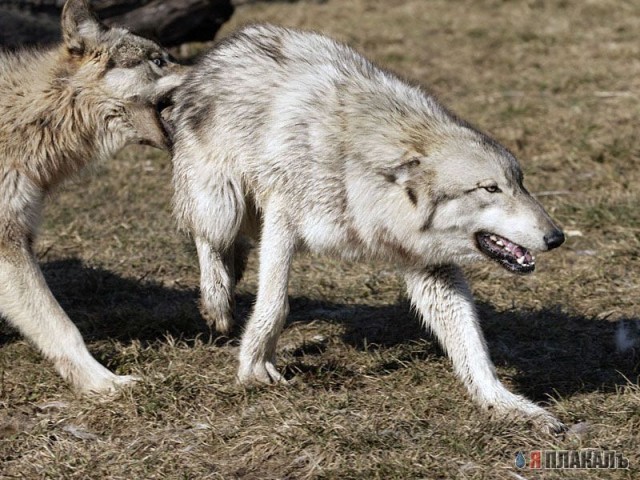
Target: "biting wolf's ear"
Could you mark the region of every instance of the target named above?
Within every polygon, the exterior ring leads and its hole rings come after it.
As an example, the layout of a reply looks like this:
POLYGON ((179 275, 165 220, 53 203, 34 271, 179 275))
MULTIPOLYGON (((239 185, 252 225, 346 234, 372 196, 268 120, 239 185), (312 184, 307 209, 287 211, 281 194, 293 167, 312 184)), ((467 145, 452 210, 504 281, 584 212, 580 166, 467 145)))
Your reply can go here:
POLYGON ((82 55, 85 51, 88 45, 97 43, 100 32, 105 32, 108 28, 98 20, 90 6, 88 0, 67 0, 63 8, 61 20, 61 28, 65 44, 70 53, 77 55, 82 55))
POLYGON ((396 183, 403 185, 409 182, 417 173, 422 160, 419 155, 413 155, 403 158, 398 165, 389 168, 381 169, 379 172, 386 180, 392 183, 396 183))

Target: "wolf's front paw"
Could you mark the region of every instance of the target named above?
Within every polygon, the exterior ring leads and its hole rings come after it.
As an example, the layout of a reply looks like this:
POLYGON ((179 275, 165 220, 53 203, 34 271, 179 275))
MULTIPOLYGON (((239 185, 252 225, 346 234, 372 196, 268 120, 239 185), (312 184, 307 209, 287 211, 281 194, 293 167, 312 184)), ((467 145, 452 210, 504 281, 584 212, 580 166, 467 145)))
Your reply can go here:
POLYGON ((260 361, 256 362, 241 363, 238 373, 238 380, 240 384, 250 386, 248 385, 263 384, 274 384, 278 383, 283 384, 287 383, 286 379, 279 373, 273 362, 269 361, 260 361))
POLYGON ((521 396, 509 392, 497 401, 486 406, 490 408, 494 406, 494 412, 499 416, 525 420, 530 422, 537 430, 556 435, 566 431, 566 426, 553 415, 543 408, 521 396))
POLYGON ((567 426, 554 416, 542 409, 540 409, 544 412, 538 415, 534 415, 530 416, 530 420, 533 425, 535 429, 553 435, 558 435, 562 434, 567 431, 567 426))
POLYGON ((60 375, 71 383, 77 391, 83 394, 107 394, 112 393, 125 386, 133 384, 141 378, 130 375, 124 375, 120 376, 113 373, 94 359, 85 348, 81 348, 73 352, 74 356, 65 356, 57 359, 54 364, 60 375))
POLYGON ((200 299, 200 313, 210 328, 223 335, 229 334, 232 330, 235 323, 232 309, 228 306, 221 307, 216 303, 208 301, 207 302, 204 297, 200 299))
POLYGON ((116 375, 109 372, 110 376, 101 375, 100 378, 95 378, 90 381, 77 385, 78 388, 82 393, 92 395, 108 395, 116 392, 125 387, 132 386, 141 379, 140 377, 131 375, 116 375))

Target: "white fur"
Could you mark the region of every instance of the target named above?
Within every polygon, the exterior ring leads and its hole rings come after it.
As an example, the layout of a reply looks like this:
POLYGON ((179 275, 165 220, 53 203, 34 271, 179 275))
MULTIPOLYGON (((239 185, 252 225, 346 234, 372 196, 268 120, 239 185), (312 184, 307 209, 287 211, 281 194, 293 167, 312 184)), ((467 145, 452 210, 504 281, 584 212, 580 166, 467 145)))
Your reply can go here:
POLYGON ((262 217, 259 284, 256 304, 241 341, 238 376, 241 382, 281 382, 282 377, 275 367, 276 343, 288 312, 287 291, 289 269, 294 252, 303 248, 351 259, 384 258, 405 271, 410 299, 424 321, 442 343, 469 392, 482 406, 535 418, 555 429, 561 424, 540 407, 506 390, 496 377, 478 323, 471 295, 457 266, 483 257, 477 248, 475 233, 489 231, 507 237, 533 251, 548 250, 543 236, 558 230, 543 209, 522 187, 519 163, 504 147, 452 116, 431 97, 376 67, 349 48, 319 35, 256 25, 240 31, 206 56, 177 92, 174 119, 177 131, 174 153, 175 212, 181 226, 194 235, 201 265, 202 312, 213 324, 228 332, 231 320, 234 244, 243 231, 248 216, 262 217), (486 185, 499 185, 502 193, 488 193, 486 185))

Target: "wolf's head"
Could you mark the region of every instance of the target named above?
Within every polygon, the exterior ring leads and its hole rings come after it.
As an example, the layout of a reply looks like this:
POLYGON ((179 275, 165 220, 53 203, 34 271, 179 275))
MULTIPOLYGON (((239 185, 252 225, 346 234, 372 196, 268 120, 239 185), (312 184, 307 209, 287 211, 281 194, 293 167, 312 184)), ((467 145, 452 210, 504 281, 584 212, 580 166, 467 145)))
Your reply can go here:
POLYGON ((430 139, 438 139, 420 152, 410 151, 394 166, 381 172, 386 180, 394 183, 396 202, 404 203, 403 212, 392 227, 397 237, 403 238, 413 252, 429 257, 435 255, 444 262, 487 257, 497 262, 510 272, 529 273, 535 269, 534 253, 553 249, 564 243, 564 236, 540 204, 524 187, 522 171, 515 157, 505 148, 487 136, 466 125, 451 125, 430 139))
POLYGON ((81 89, 95 89, 106 98, 117 103, 123 122, 115 122, 122 131, 118 137, 124 143, 144 143, 166 149, 170 143, 169 134, 160 114, 161 109, 167 105, 171 93, 182 81, 186 69, 176 63, 167 52, 154 42, 133 34, 122 28, 110 28, 98 21, 89 6, 88 0, 67 0, 63 9, 61 23, 67 59, 64 66, 69 83, 75 81, 81 89))

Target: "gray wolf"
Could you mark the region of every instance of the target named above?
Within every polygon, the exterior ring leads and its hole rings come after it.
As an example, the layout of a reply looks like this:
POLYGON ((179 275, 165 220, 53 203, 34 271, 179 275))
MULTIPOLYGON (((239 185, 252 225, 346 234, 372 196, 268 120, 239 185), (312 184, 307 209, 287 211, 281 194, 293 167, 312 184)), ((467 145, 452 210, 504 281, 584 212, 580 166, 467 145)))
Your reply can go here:
POLYGON ((103 392, 133 381, 132 376, 116 376, 95 360, 88 351, 78 330, 53 297, 36 262, 33 247, 45 198, 60 182, 79 171, 92 161, 107 159, 127 144, 143 143, 167 149, 169 139, 158 109, 182 79, 183 67, 173 62, 168 53, 155 43, 119 28, 107 28, 95 18, 86 0, 68 0, 63 9, 61 21, 64 41, 54 49, 0 54, 0 313, 42 352, 55 366, 60 375, 83 392, 103 392))
POLYGON ((455 116, 428 94, 372 64, 350 48, 321 35, 268 26, 251 26, 237 32, 206 55, 177 90, 172 121, 176 130, 174 150, 174 211, 180 226, 194 237, 201 269, 201 310, 221 333, 232 328, 233 292, 236 268, 245 249, 234 251, 246 234, 260 232, 258 298, 241 340, 238 377, 242 383, 268 383, 284 381, 275 366, 276 344, 288 312, 287 285, 292 257, 301 249, 353 259, 384 259, 402 269, 412 305, 446 350, 456 372, 476 401, 495 412, 522 415, 555 430, 562 424, 542 408, 506 389, 496 376, 481 330, 472 296, 459 266, 481 259, 491 259, 512 273, 531 273, 535 267, 534 254, 558 247, 565 240, 562 232, 523 185, 523 174, 515 157, 499 143, 455 116))

